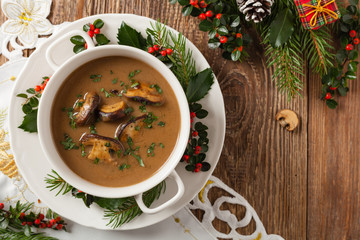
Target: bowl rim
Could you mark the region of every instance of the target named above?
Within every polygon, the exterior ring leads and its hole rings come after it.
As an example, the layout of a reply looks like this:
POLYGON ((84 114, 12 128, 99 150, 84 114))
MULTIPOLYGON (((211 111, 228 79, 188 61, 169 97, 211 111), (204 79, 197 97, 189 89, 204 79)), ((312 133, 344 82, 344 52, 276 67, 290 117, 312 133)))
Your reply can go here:
POLYGON ((40 100, 38 115, 38 132, 41 146, 49 163, 60 176, 71 185, 88 193, 99 197, 116 198, 133 196, 144 192, 155 186, 165 179, 175 168, 179 162, 186 147, 190 129, 190 113, 187 100, 181 84, 173 73, 167 66, 154 56, 142 50, 130 46, 118 45, 105 45, 86 50, 67 59, 53 74, 40 100), (138 183, 123 187, 109 187, 96 184, 84 179, 71 170, 61 158, 57 150, 52 136, 51 123, 51 110, 54 100, 59 88, 71 73, 83 65, 93 60, 102 58, 108 56, 118 56, 129 57, 145 63, 153 68, 161 74, 169 84, 173 91, 178 103, 180 112, 180 129, 176 144, 168 159, 164 163, 152 176, 138 183), (131 53, 131 56, 125 55, 131 53), (100 56, 95 55, 100 54, 100 56))

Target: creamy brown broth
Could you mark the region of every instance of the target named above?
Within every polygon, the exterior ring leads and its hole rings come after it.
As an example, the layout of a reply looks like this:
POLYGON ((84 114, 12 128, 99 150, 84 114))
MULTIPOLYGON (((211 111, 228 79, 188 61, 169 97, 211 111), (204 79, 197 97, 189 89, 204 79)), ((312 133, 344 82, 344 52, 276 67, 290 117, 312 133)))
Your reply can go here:
MULTIPOLYGON (((129 186, 140 182, 152 176, 166 161, 170 155, 177 141, 180 127, 180 116, 179 107, 173 91, 167 82, 156 70, 144 63, 130 58, 118 57, 106 57, 89 62, 80 67, 71 74, 60 88, 56 95, 52 110, 52 133, 58 152, 67 165, 78 175, 87 180, 100 185, 114 187, 129 186), (145 105, 147 112, 152 112, 159 119, 152 124, 153 128, 149 129, 142 126, 137 135, 133 137, 134 147, 140 147, 136 152, 143 160, 145 167, 141 167, 136 159, 132 156, 121 154, 120 159, 114 154, 114 163, 108 163, 102 160, 97 163, 87 158, 92 147, 86 147, 86 156, 82 157, 81 147, 78 149, 66 150, 61 142, 64 141, 64 133, 68 134, 79 147, 79 139, 83 133, 90 133, 89 125, 74 128, 70 126, 67 113, 63 108, 71 108, 80 93, 83 97, 87 92, 93 91, 97 92, 101 98, 100 106, 104 104, 112 104, 123 100, 135 110, 126 117, 112 122, 97 121, 95 125, 97 134, 113 138, 118 125, 129 120, 131 116, 139 116, 145 114, 138 109, 143 104, 128 99, 124 96, 105 97, 105 92, 101 92, 102 87, 108 92, 113 89, 122 90, 126 84, 131 85, 128 76, 133 70, 141 70, 134 78, 137 82, 149 84, 158 84, 162 90, 165 103, 160 106, 145 105), (148 156, 147 152, 151 143, 155 143, 154 156, 148 156), (94 82, 89 76, 93 74, 98 74, 102 75, 100 82, 94 82), (131 166, 122 170, 117 167, 124 164, 131 166), (165 123, 164 127, 157 125, 161 121, 165 123), (111 82, 117 77, 117 83, 111 82), (161 142, 164 147, 159 146, 161 142), (119 85, 123 82, 123 86, 119 85)), ((127 148, 128 144, 123 141, 123 145, 127 148)))

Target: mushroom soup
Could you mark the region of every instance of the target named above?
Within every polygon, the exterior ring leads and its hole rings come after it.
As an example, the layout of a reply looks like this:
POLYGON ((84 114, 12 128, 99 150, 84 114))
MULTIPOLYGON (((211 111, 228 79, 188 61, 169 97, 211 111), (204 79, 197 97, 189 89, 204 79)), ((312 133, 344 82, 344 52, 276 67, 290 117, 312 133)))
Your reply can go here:
POLYGON ((178 104, 173 91, 170 86, 160 73, 146 64, 134 59, 114 56, 99 59, 86 63, 70 74, 58 91, 52 109, 52 135, 58 152, 64 161, 76 174, 89 181, 100 185, 112 187, 120 187, 132 185, 145 180, 157 172, 170 156, 176 143, 180 129, 180 113, 178 104))

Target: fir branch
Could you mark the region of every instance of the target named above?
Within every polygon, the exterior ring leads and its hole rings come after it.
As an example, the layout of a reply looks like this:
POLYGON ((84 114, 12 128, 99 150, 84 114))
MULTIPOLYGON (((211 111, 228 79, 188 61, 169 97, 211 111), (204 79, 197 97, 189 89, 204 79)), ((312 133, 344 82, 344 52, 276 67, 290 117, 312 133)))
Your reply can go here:
MULTIPOLYGON (((130 222, 132 220, 136 217, 142 214, 141 210, 138 206, 134 198, 135 197, 128 197, 117 209, 113 210, 105 210, 104 217, 109 220, 108 225, 115 229, 126 223, 130 222)), ((144 204, 148 207, 157 199, 160 197, 161 193, 165 192, 166 188, 166 183, 164 181, 159 184, 153 188, 144 193, 143 194, 143 198, 144 204)))
POLYGON ((152 37, 153 39, 155 44, 159 45, 161 47, 169 47, 168 35, 168 31, 165 25, 167 23, 161 24, 160 22, 156 22, 155 25, 151 22, 150 21, 151 28, 147 28, 146 31, 147 35, 153 36, 152 37))
POLYGON ((0 239, 13 240, 20 240, 18 239, 25 240, 57 240, 57 238, 50 237, 46 236, 42 233, 34 233, 29 236, 26 236, 24 232, 18 232, 14 230, 8 228, 6 229, 1 229, 0 227, 0 239))
POLYGON ((45 182, 48 184, 47 188, 49 188, 51 192, 52 191, 58 188, 60 188, 55 196, 59 195, 60 193, 63 195, 64 195, 69 192, 74 188, 58 175, 58 173, 53 170, 52 171, 53 175, 49 174, 46 175, 49 176, 45 178, 45 182))
POLYGON ((332 38, 328 28, 323 27, 315 31, 310 30, 301 32, 303 38, 301 42, 303 43, 303 50, 306 51, 307 58, 309 61, 310 66, 316 73, 325 74, 328 72, 329 68, 333 66, 334 55, 332 51, 334 48, 332 45, 332 38))

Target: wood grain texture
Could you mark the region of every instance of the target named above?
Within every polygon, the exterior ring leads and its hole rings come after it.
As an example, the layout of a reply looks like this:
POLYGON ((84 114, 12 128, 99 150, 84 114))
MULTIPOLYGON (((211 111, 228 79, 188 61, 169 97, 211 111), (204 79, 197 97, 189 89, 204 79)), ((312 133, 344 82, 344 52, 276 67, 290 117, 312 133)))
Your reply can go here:
MULTIPOLYGON (((227 120, 227 129, 224 149, 214 174, 246 198, 255 209, 268 232, 281 235, 287 240, 320 239, 360 240, 360 199, 359 195, 360 185, 359 177, 360 165, 360 136, 357 132, 360 128, 359 117, 360 109, 355 103, 360 100, 360 84, 356 82, 351 83, 349 97, 341 99, 339 110, 328 110, 319 99, 320 82, 319 77, 311 74, 304 68, 305 77, 301 78, 305 81, 304 98, 298 98, 290 102, 279 94, 271 77, 273 69, 267 69, 261 46, 256 42, 250 51, 251 55, 247 61, 241 64, 222 59, 220 50, 212 50, 207 47, 207 34, 197 30, 198 19, 182 16, 180 5, 171 5, 165 0, 54 0, 51 9, 50 21, 54 24, 70 21, 95 14, 108 13, 131 13, 158 19, 181 32, 195 44, 207 59, 218 79, 224 96, 227 120), (292 133, 285 131, 275 120, 276 113, 283 108, 293 109, 300 117, 300 126, 292 133)), ((244 215, 244 208, 226 203, 222 208, 236 213, 239 220, 244 215)), ((214 221, 214 226, 220 231, 227 233, 229 228, 226 222, 214 221)), ((215 190, 210 193, 212 200, 225 193, 219 190, 215 190)), ((237 230, 242 233, 249 233, 255 228, 253 223, 250 228, 237 230)), ((0 24, 7 19, 0 13, 0 24)), ((196 210, 194 214, 201 218, 202 213, 196 210)), ((7 61, 1 56, 0 63, 7 61)), ((29 55, 33 51, 26 51, 25 55, 29 55)))

